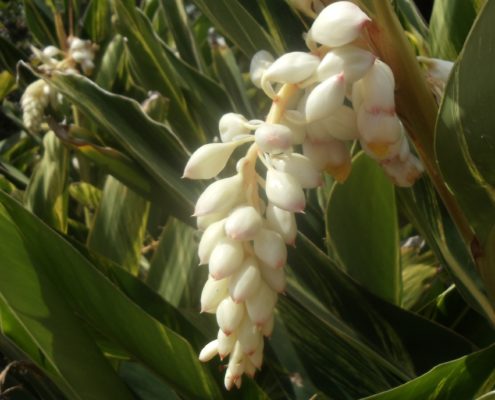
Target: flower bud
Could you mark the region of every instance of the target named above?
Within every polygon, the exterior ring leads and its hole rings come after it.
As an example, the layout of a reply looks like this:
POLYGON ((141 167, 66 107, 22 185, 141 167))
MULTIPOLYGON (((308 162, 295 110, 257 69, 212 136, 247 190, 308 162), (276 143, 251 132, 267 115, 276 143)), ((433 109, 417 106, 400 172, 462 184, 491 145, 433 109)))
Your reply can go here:
POLYGON ((217 213, 222 211, 231 209, 238 201, 242 193, 242 178, 240 174, 237 174, 232 177, 221 179, 210 184, 200 196, 196 204, 194 216, 201 216, 212 213, 217 213))
POLYGON ((225 237, 224 225, 225 227, 225 220, 221 220, 216 222, 212 224, 207 228, 203 234, 199 243, 198 250, 198 255, 200 262, 200 266, 208 263, 211 254, 214 248, 221 238, 225 237))
POLYGON ((291 175, 274 169, 267 170, 266 185, 265 189, 268 200, 278 207, 288 211, 297 212, 302 212, 305 207, 305 198, 304 193, 298 181, 291 175))
POLYGON ((356 114, 352 108, 343 105, 333 114, 323 119, 314 122, 307 125, 307 136, 314 144, 330 141, 337 139, 344 141, 357 139, 359 135, 357 124, 357 118, 356 114))
POLYGON ((253 257, 248 257, 243 263, 239 271, 238 271, 230 278, 229 291, 230 295, 235 302, 242 302, 255 294, 261 281, 261 276, 259 268, 256 261, 253 257))
POLYGON ((269 52, 264 50, 261 50, 256 53, 251 60, 250 67, 250 77, 252 82, 254 86, 260 89, 261 87, 261 80, 263 75, 266 70, 275 60, 273 56, 269 52))
POLYGON ((294 213, 284 210, 276 206, 271 203, 269 203, 266 210, 266 216, 269 228, 279 233, 282 237, 286 244, 294 245, 295 239, 297 232, 297 227, 295 218, 294 213))
POLYGON ((244 316, 245 312, 244 303, 235 303, 230 297, 226 297, 218 306, 216 314, 217 323, 220 328, 227 336, 237 329, 241 322, 244 316))
POLYGON ((224 168, 236 147, 242 143, 231 142, 229 143, 212 143, 206 144, 198 148, 191 156, 184 170, 183 178, 196 179, 211 179, 220 173, 224 168))
POLYGON ((292 145, 297 145, 302 144, 305 138, 306 134, 306 128, 305 130, 306 123, 304 115, 298 111, 294 110, 286 110, 282 119, 281 123, 286 126, 291 130, 292 134, 292 145))
POLYGON ((249 377, 252 378, 254 378, 256 372, 256 368, 249 358, 245 358, 245 366, 244 364, 245 369, 244 373, 249 377))
POLYGON ((305 156, 297 153, 291 153, 293 154, 278 157, 272 159, 273 166, 278 170, 289 174, 295 177, 303 189, 306 189, 318 187, 322 184, 322 180, 320 172, 315 167, 312 161, 305 156))
POLYGON ((307 121, 312 122, 326 117, 334 113, 343 105, 345 94, 345 82, 343 73, 335 75, 327 79, 313 88, 306 100, 305 111, 307 121))
POLYGON ((262 365, 263 357, 264 344, 264 340, 261 340, 259 345, 256 349, 254 353, 248 356, 248 357, 250 361, 256 368, 256 369, 260 369, 262 365))
POLYGON ((51 45, 46 47, 43 50, 43 55, 50 58, 53 57, 54 57, 61 53, 61 50, 54 46, 51 45))
POLYGON ((260 330, 254 325, 248 317, 245 317, 240 325, 238 329, 238 340, 241 346, 243 352, 248 355, 253 354, 261 341, 263 340, 260 330))
POLYGON ((351 158, 350 151, 344 142, 334 139, 324 143, 313 143, 307 139, 303 145, 303 153, 314 162, 318 169, 324 170, 335 178, 337 181, 342 182, 348 177, 351 167, 351 158))
POLYGON ((270 288, 267 284, 262 281, 259 287, 257 295, 250 298, 245 301, 247 311, 250 319, 254 323, 261 326, 268 321, 269 317, 270 318, 278 298, 277 293, 270 288))
POLYGON ((394 89, 395 91, 395 80, 392 71, 389 66, 376 58, 374 64, 363 78, 361 82, 361 89, 365 107, 370 111, 379 111, 394 112, 395 108, 394 89))
POLYGON ((228 238, 224 238, 219 240, 211 253, 209 263, 209 271, 211 276, 215 279, 222 279, 231 275, 239 269, 241 265, 244 256, 244 252, 241 243, 228 238))
POLYGON ((422 173, 424 169, 420 161, 415 156, 410 153, 408 158, 404 161, 401 161, 398 157, 393 159, 384 161, 381 164, 386 174, 390 177, 394 184, 400 187, 408 187, 412 186, 422 173))
POLYGON ((355 46, 350 45, 338 48, 337 48, 327 53, 317 68, 318 81, 322 81, 332 76, 343 72, 345 81, 348 84, 359 80, 364 76, 374 63, 376 57, 372 53, 355 46))
POLYGON ((207 362, 211 360, 217 353, 218 355, 218 341, 216 340, 212 340, 214 341, 209 342, 201 351, 199 355, 199 360, 203 362, 207 362))
POLYGON ((365 142, 367 147, 372 154, 372 157, 380 160, 395 157, 400 150, 400 142, 402 131, 402 125, 395 113, 391 114, 381 112, 375 113, 369 113, 363 106, 358 113, 358 124, 361 140, 365 142))
POLYGON ((218 353, 221 359, 223 360, 223 358, 229 354, 233 349, 237 339, 237 335, 233 333, 229 335, 227 335, 220 329, 218 332, 217 338, 218 344, 218 353))
POLYGON ((205 284, 202 291, 201 298, 201 312, 215 313, 218 305, 228 294, 228 282, 226 279, 220 280, 216 280, 210 277, 209 277, 205 284))
POLYGON ((286 274, 284 268, 276 269, 270 267, 262 266, 260 270, 263 281, 273 290, 278 293, 284 292, 287 284, 286 279, 286 274))
POLYGON ((289 150, 292 145, 292 131, 287 126, 280 124, 275 124, 265 123, 256 129, 255 136, 256 143, 263 152, 270 153, 281 153, 289 150))
POLYGON ((227 211, 222 211, 224 212, 212 213, 202 216, 197 217, 197 226, 198 230, 203 231, 207 229, 210 225, 223 219, 227 216, 227 211))
POLYGON ((246 118, 240 114, 232 113, 227 113, 222 116, 219 122, 219 129, 221 141, 225 143, 230 142, 239 137, 245 136, 250 134, 250 128, 246 126, 247 122, 246 118))
POLYGON ((262 335, 266 337, 270 337, 272 333, 273 332, 275 319, 274 318, 274 313, 272 313, 270 317, 263 325, 261 331, 262 335))
POLYGON ((287 250, 284 242, 281 236, 277 232, 262 228, 254 240, 254 251, 258 258, 271 268, 282 268, 285 266, 287 258, 287 250))
POLYGON ((372 20, 356 5, 348 1, 338 1, 326 7, 318 16, 313 23, 310 32, 312 39, 324 45, 331 47, 336 47, 345 45, 357 39, 366 23, 372 20))
MULTIPOLYGON (((238 340, 234 346, 234 348, 229 359, 229 362, 227 367, 226 376, 230 375, 233 382, 236 383, 244 372, 244 361, 245 357, 240 344, 238 340)), ((227 381, 226 386, 227 388, 227 381)))
POLYGON ((231 212, 225 223, 225 231, 228 237, 235 240, 244 241, 253 239, 262 225, 262 218, 256 209, 251 206, 241 206, 231 212))
POLYGON ((318 57, 308 53, 302 52, 291 52, 285 54, 280 57, 268 68, 263 76, 263 80, 284 83, 298 83, 310 77, 315 71, 320 61, 318 57))
POLYGON ((428 76, 434 81, 440 83, 446 84, 451 72, 454 65, 453 62, 435 58, 417 57, 418 61, 419 61, 426 65, 428 72, 428 76))

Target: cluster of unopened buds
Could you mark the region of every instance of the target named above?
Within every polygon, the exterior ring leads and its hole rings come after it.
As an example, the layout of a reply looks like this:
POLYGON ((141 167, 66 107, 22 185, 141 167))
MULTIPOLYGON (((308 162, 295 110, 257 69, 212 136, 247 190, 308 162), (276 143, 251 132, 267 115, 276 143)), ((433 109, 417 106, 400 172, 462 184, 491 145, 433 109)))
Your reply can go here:
MULTIPOLYGON (((37 69, 42 72, 47 74, 51 74, 56 71, 68 73, 79 74, 79 67, 86 76, 91 73, 94 67, 94 59, 97 46, 86 40, 71 36, 67 39, 68 45, 68 50, 64 51, 54 46, 49 46, 41 50, 32 46, 33 58, 38 62, 37 69)), ((27 129, 33 132, 39 131, 43 118, 46 107, 50 104, 55 108, 62 100, 61 95, 57 93, 43 80, 39 79, 27 86, 21 99, 21 106, 23 113, 23 122, 27 129)))
POLYGON ((192 179, 212 179, 223 170, 235 149, 247 143, 251 144, 245 155, 237 163, 237 175, 217 180, 205 189, 194 207, 199 229, 204 231, 198 249, 200 264, 209 264, 209 276, 201 296, 201 311, 216 314, 219 329, 217 338, 205 346, 199 357, 201 361, 208 361, 218 354, 222 360, 229 355, 225 378, 225 388, 240 387, 243 373, 252 377, 262 364, 264 336, 270 336, 274 323, 274 309, 279 294, 284 291, 286 283, 284 268, 287 255, 286 245, 293 245, 297 231, 295 215, 305 210, 305 190, 322 185, 322 172, 327 172, 340 182, 346 180, 351 168, 350 144, 357 140, 364 151, 381 165, 388 176, 399 186, 411 186, 423 171, 419 160, 411 153, 404 128, 395 111, 394 93, 395 85, 392 70, 368 50, 355 44, 371 19, 357 6, 348 1, 338 1, 323 9, 315 20, 306 38, 310 52, 290 52, 275 60, 266 50, 256 54, 251 63, 251 80, 274 101, 266 120, 248 120, 241 115, 232 113, 224 115, 219 122, 221 143, 206 144, 193 153, 184 171, 184 177, 192 179), (260 176, 255 168, 258 161, 266 167, 266 176, 260 176), (266 193, 260 197, 259 187, 266 193))

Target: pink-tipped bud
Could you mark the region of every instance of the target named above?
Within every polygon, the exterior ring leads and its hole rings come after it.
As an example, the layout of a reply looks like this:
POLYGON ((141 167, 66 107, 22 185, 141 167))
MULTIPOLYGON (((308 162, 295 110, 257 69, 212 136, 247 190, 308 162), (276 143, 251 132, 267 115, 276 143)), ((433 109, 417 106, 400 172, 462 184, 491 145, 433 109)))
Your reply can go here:
POLYGON ((446 84, 454 65, 454 63, 450 61, 434 58, 421 57, 417 57, 418 61, 426 65, 428 72, 428 77, 435 82, 443 84, 446 84))
POLYGON ((200 266, 208 263, 212 251, 219 241, 221 239, 225 236, 224 228, 225 220, 221 220, 212 224, 207 228, 203 234, 199 243, 198 250, 198 254, 200 261, 200 266))
POLYGON ((232 298, 236 302, 242 302, 255 294, 261 281, 261 277, 260 270, 254 257, 248 257, 243 263, 239 271, 238 271, 231 277, 229 287, 229 292, 232 298))
POLYGON ((216 314, 217 323, 221 330, 227 335, 229 335, 237 329, 241 322, 245 314, 245 308, 243 303, 235 303, 230 297, 226 297, 218 306, 216 314))
POLYGON ((295 177, 303 189, 316 188, 322 184, 322 179, 321 174, 310 159, 303 155, 296 153, 291 154, 278 157, 272 159, 273 166, 278 170, 289 174, 295 177))
POLYGON ((278 207, 293 212, 302 212, 305 207, 305 196, 300 184, 295 177, 287 173, 275 170, 270 168, 267 172, 265 189, 268 200, 278 207))
POLYGON ((207 362, 211 360, 217 353, 218 355, 218 341, 216 340, 212 340, 214 341, 209 342, 201 351, 199 355, 199 360, 202 362, 207 362))
POLYGON ((292 139, 293 135, 291 130, 287 126, 280 124, 275 124, 265 123, 256 129, 255 136, 256 143, 263 152, 274 154, 289 151, 292 145, 292 139))
POLYGON ((254 240, 254 251, 257 257, 267 265, 272 268, 282 268, 285 266, 287 258, 287 250, 284 242, 281 236, 275 231, 267 229, 261 229, 254 240))
POLYGON ((230 354, 234 347, 235 343, 237 339, 237 335, 233 333, 229 335, 227 335, 220 329, 218 332, 217 338, 218 344, 218 353, 221 359, 225 357, 230 354))
POLYGON ((271 203, 268 203, 266 210, 266 216, 269 228, 279 233, 282 237, 286 244, 294 244, 297 232, 297 226, 294 213, 282 209, 278 207, 271 203))
POLYGON ((260 331, 256 325, 252 323, 248 317, 245 317, 240 325, 238 329, 238 340, 244 353, 249 355, 254 353, 257 347, 262 340, 262 335, 260 331))
POLYGON ((327 46, 332 47, 342 46, 351 42, 358 38, 364 26, 370 19, 358 6, 348 1, 338 1, 326 7, 318 16, 311 27, 310 34, 313 40, 327 46))
POLYGON ((212 213, 202 216, 197 217, 197 227, 199 231, 203 231, 207 229, 210 225, 223 219, 227 216, 227 211, 222 211, 224 212, 212 213))
POLYGON ((264 340, 261 340, 259 345, 256 349, 254 353, 248 356, 250 362, 254 365, 256 369, 261 369, 261 368, 263 361, 264 340))
POLYGON ((350 156, 350 152, 347 146, 343 142, 335 139, 321 143, 315 143, 309 140, 306 140, 303 145, 303 154, 313 161, 319 170, 323 170, 330 164, 335 166, 344 164, 350 156))
POLYGON ((376 58, 374 64, 363 78, 361 82, 361 88, 363 99, 363 103, 367 110, 372 111, 376 110, 380 111, 393 112, 395 108, 395 92, 395 80, 392 71, 389 66, 376 58))
POLYGON ((384 161, 381 164, 386 174, 390 177, 394 184, 400 187, 411 187, 421 175, 424 169, 421 163, 411 152, 405 161, 401 161, 398 157, 391 160, 384 161))
POLYGON ((251 320, 254 324, 262 326, 270 318, 278 298, 277 293, 270 288, 265 282, 261 282, 256 295, 250 298, 245 301, 247 312, 251 320))
POLYGON ((268 284, 271 289, 278 293, 284 292, 287 284, 285 271, 284 268, 278 269, 274 269, 263 265, 260 269, 262 278, 264 282, 268 284))
POLYGON ((241 243, 228 238, 221 238, 218 242, 211 253, 209 261, 209 271, 211 276, 215 279, 222 279, 231 275, 239 269, 242 263, 244 256, 244 252, 241 243))
POLYGON ((261 80, 264 73, 270 66, 275 60, 273 56, 269 52, 264 50, 261 50, 256 53, 251 60, 250 67, 250 79, 254 86, 260 89, 261 87, 261 80))
POLYGON ((272 334, 274 327, 275 320, 274 315, 274 313, 272 313, 272 314, 268 320, 263 325, 261 331, 262 335, 266 337, 270 337, 272 334))
POLYGON ((242 186, 243 180, 241 174, 237 174, 232 177, 221 179, 210 184, 200 196, 196 203, 194 216, 200 216, 225 211, 231 209, 238 201, 242 194, 242 186))
POLYGON ((256 209, 251 206, 241 206, 232 211, 228 217, 225 224, 225 231, 228 237, 235 240, 245 241, 253 239, 262 225, 262 218, 256 209))
POLYGON ((345 141, 357 139, 359 135, 357 125, 357 118, 356 114, 352 108, 343 105, 333 114, 320 120, 307 125, 307 137, 314 143, 321 143, 337 139, 345 141))
POLYGON ((250 357, 246 358, 245 359, 245 366, 244 364, 245 369, 244 373, 249 377, 253 379, 256 373, 256 368, 249 358, 250 357))
POLYGON ((317 71, 318 80, 322 81, 332 76, 343 72, 345 81, 347 84, 356 82, 363 77, 373 65, 376 57, 372 53, 355 46, 349 45, 343 47, 337 48, 327 53, 319 65, 317 71))
POLYGON ((210 277, 209 277, 203 288, 201 295, 201 308, 202 312, 215 313, 219 304, 224 298, 228 296, 228 279, 216 280, 210 277))
POLYGON ((336 112, 343 104, 345 96, 345 83, 343 73, 335 75, 327 79, 313 88, 306 100, 305 111, 307 123, 313 122, 324 118, 336 112))
POLYGON ((233 141, 233 140, 250 134, 251 129, 246 126, 247 122, 246 118, 240 114, 232 113, 227 113, 220 118, 219 125, 219 131, 221 140, 225 143, 233 141))
POLYGON ((185 168, 183 177, 191 179, 211 179, 220 173, 224 168, 230 157, 235 149, 240 143, 230 142, 232 143, 210 143, 202 146, 195 151, 191 156, 185 168))

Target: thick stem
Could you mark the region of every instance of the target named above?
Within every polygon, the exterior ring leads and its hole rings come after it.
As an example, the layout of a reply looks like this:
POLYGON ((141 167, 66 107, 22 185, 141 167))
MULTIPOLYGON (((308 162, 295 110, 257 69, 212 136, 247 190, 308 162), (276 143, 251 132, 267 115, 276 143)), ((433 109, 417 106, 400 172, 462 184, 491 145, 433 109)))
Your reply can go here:
POLYGON ((437 191, 466 243, 471 246, 474 235, 469 223, 454 196, 446 185, 436 162, 434 146, 434 138, 435 126, 438 108, 433 96, 425 80, 412 49, 392 8, 389 1, 379 0, 374 0, 376 22, 367 29, 376 52, 392 69, 396 78, 397 94, 397 111, 401 118, 437 191))

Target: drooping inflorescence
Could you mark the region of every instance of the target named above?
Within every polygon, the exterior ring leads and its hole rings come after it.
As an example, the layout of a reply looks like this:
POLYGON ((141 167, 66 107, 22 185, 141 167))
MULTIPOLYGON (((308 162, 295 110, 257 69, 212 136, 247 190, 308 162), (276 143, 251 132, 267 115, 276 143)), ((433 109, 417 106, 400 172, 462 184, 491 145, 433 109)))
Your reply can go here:
POLYGON ((207 187, 197 201, 194 214, 203 233, 198 251, 201 264, 208 264, 209 276, 201 296, 201 311, 215 314, 219 328, 217 338, 206 345, 199 355, 200 361, 208 361, 218 354, 222 360, 229 355, 225 378, 225 388, 240 387, 243 373, 252 377, 262 364, 264 337, 271 334, 274 324, 274 309, 279 294, 284 291, 286 284, 284 268, 287 256, 286 246, 294 244, 297 231, 295 215, 304 211, 306 203, 304 189, 316 188, 322 184, 322 172, 328 173, 340 182, 346 180, 351 168, 350 143, 358 141, 362 149, 382 166, 386 174, 399 186, 411 186, 422 172, 421 162, 411 153, 403 125, 395 111, 395 81, 391 69, 367 49, 356 43, 371 20, 359 7, 349 1, 338 1, 323 9, 317 17, 306 37, 310 52, 290 52, 276 59, 266 51, 261 51, 252 58, 250 73, 253 84, 264 91, 274 102, 265 120, 248 120, 239 114, 229 113, 223 116, 219 123, 221 143, 206 144, 193 153, 185 168, 184 177, 192 179, 212 179, 222 171, 236 148, 250 143, 246 155, 237 161, 237 175, 217 180, 207 187), (266 168, 266 175, 260 176, 255 168, 258 161, 266 168))
MULTIPOLYGON (((60 72, 79 74, 79 67, 86 76, 91 73, 94 67, 93 61, 97 47, 89 41, 71 36, 68 40, 68 51, 63 51, 54 46, 49 46, 41 50, 33 46, 31 48, 35 60, 38 64, 37 69, 42 72, 47 74, 51 74, 57 71, 60 72)), ((50 104, 55 108, 57 104, 61 102, 61 96, 42 79, 30 83, 25 90, 21 99, 21 105, 23 113, 23 123, 30 131, 35 132, 39 131, 43 118, 46 107, 50 104)))

